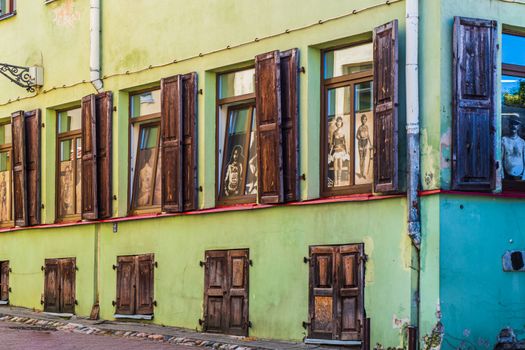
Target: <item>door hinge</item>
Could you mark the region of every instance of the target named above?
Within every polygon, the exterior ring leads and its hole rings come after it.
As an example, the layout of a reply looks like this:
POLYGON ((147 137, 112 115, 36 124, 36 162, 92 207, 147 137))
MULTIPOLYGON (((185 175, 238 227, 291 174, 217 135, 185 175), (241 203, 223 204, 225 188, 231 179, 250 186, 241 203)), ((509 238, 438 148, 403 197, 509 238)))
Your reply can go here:
POLYGON ((153 264, 154 267, 157 268, 158 268, 158 263, 156 260, 153 264))
POLYGON ((302 323, 302 327, 305 329, 309 328, 307 327, 311 325, 311 322, 309 322, 303 321, 302 323))
POLYGON ((249 266, 253 266, 253 262, 250 258, 249 260, 248 263, 249 261, 249 266))
POLYGON ((119 269, 118 268, 118 265, 112 265, 112 269, 115 270, 119 269))
POLYGON ((247 321, 246 325, 248 329, 249 328, 252 328, 252 322, 251 321, 247 321))
POLYGON ((152 303, 154 307, 157 307, 157 302, 155 299, 152 303))
POLYGON ((117 305, 116 301, 113 300, 112 302, 112 306, 116 306, 117 305))
POLYGON ((79 271, 79 269, 77 265, 75 265, 75 271, 79 271))
POLYGON ((10 293, 12 293, 12 289, 10 286, 8 289, 9 294, 10 293))
POLYGON ((364 254, 359 256, 359 261, 362 262, 367 262, 368 260, 368 255, 364 254))
POLYGON ((306 265, 307 264, 311 261, 311 258, 305 257, 303 257, 303 261, 306 265))
POLYGON ((45 272, 45 270, 46 270, 44 266, 41 266, 41 271, 45 272))
POLYGON ((78 300, 75 299, 74 304, 77 305, 78 305, 78 300))
POLYGON ((204 267, 206 264, 206 262, 204 261, 199 261, 199 265, 200 267, 204 267))
POLYGON ((198 322, 200 326, 203 326, 205 322, 203 319, 199 319, 198 322))

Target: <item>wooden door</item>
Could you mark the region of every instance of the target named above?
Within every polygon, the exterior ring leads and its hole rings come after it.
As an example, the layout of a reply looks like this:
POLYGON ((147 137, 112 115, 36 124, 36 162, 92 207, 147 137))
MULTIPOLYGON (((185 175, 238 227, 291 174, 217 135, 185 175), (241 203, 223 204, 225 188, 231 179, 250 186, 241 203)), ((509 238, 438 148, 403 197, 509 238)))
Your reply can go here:
POLYGON ((0 301, 8 301, 9 299, 9 262, 7 261, 2 261, 4 262, 0 262, 0 301))
POLYGON ((210 332, 225 333, 226 327, 226 314, 225 299, 227 292, 227 270, 228 260, 226 251, 206 251, 205 254, 206 261, 205 266, 205 280, 204 325, 204 330, 210 332))
POLYGON ((44 294, 44 311, 49 312, 60 313, 60 278, 59 274, 60 268, 58 259, 45 259, 45 271, 44 294))
POLYGON ((153 314, 153 291, 154 269, 153 254, 146 254, 135 257, 136 274, 137 278, 136 285, 136 314, 147 315, 153 314))
POLYGON ((59 309, 61 313, 69 313, 74 314, 75 310, 75 299, 76 301, 75 292, 76 268, 76 258, 66 258, 64 259, 60 259, 59 264, 59 274, 60 278, 59 293, 60 306, 59 309))
POLYGON ((136 285, 136 279, 135 258, 132 256, 122 256, 117 258, 117 287, 116 314, 131 315, 135 313, 135 305, 136 295, 135 291, 136 285))
POLYGON ((234 335, 244 336, 248 336, 248 271, 249 263, 248 250, 233 250, 228 252, 228 290, 226 303, 228 320, 227 324, 226 333, 234 335))
POLYGON ((310 248, 310 279, 309 324, 308 337, 318 339, 351 340, 363 340, 364 308, 364 253, 362 244, 340 246, 318 246, 310 248))

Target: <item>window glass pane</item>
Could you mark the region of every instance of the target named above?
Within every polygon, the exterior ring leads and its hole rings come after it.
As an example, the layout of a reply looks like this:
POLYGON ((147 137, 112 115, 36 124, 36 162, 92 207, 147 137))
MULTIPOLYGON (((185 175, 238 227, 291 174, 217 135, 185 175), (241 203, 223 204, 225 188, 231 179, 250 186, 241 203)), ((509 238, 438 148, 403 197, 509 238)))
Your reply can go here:
POLYGON ((11 166, 10 151, 0 152, 0 221, 2 222, 11 220, 11 212, 12 208, 11 201, 11 166))
POLYGON ((327 93, 327 112, 327 127, 328 153, 327 157, 328 161, 327 182, 327 187, 331 188, 336 187, 349 186, 351 182, 350 142, 351 138, 351 95, 352 93, 350 85, 344 87, 329 89, 327 93))
POLYGON ((373 135, 373 123, 372 100, 372 81, 355 85, 355 111, 354 115, 355 135, 355 184, 367 184, 372 183, 373 179, 372 167, 373 135))
POLYGON ((130 114, 132 118, 147 115, 159 113, 161 112, 161 99, 160 90, 155 90, 131 96, 131 109, 130 114))
POLYGON ((68 140, 64 140, 60 142, 60 161, 67 161, 71 160, 73 151, 71 145, 72 145, 72 141, 73 140, 69 139, 68 140))
POLYGON ((13 10, 10 5, 10 0, 0 0, 0 16, 8 14, 12 12, 13 12, 13 10))
POLYGON ((249 152, 247 170, 247 176, 245 188, 245 195, 256 195, 257 193, 258 176, 257 161, 257 141, 255 113, 255 108, 253 108, 251 118, 252 121, 250 137, 249 152))
POLYGON ((11 142, 12 137, 11 130, 11 124, 2 124, 4 125, 0 125, 0 144, 10 144, 11 142))
POLYGON ((525 131, 523 126, 525 125, 525 78, 509 76, 502 76, 502 157, 504 174, 504 178, 508 180, 525 180, 525 131))
POLYGON ((137 208, 160 204, 160 164, 157 166, 159 154, 158 149, 158 141, 159 125, 143 127, 140 132, 140 146, 135 173, 136 181, 136 189, 134 197, 134 207, 137 208))
POLYGON ((508 64, 521 65, 525 66, 525 37, 514 35, 506 34, 502 34, 502 62, 508 64))
POLYGON ((58 132, 61 133, 69 131, 80 130, 81 128, 81 108, 71 110, 58 113, 58 132))
POLYGON ((73 153, 72 144, 73 140, 69 139, 60 142, 59 182, 59 216, 63 217, 67 215, 71 215, 75 213, 75 194, 74 183, 75 185, 74 176, 74 161, 72 157, 73 153))
POLYGON ((255 69, 249 69, 247 70, 240 71, 219 75, 219 99, 230 97, 243 95, 255 92, 255 69))
POLYGON ((323 58, 324 78, 327 79, 373 69, 372 68, 373 56, 373 47, 371 43, 355 46, 342 49, 330 51, 325 53, 323 58))

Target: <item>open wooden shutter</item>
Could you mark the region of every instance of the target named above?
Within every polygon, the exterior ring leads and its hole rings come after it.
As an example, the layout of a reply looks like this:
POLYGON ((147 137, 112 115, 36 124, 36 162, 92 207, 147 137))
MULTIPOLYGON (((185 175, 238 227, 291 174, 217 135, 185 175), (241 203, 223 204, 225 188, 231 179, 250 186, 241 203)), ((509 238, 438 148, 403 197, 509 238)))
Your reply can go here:
POLYGON ((353 245, 341 246, 336 257, 338 289, 338 293, 336 294, 339 298, 337 308, 341 340, 363 340, 363 335, 365 318, 364 311, 364 251, 362 243, 353 245))
POLYGON ((16 226, 27 226, 28 224, 27 206, 26 163, 26 142, 25 115, 23 111, 19 111, 12 114, 12 119, 11 123, 12 127, 12 138, 13 160, 13 187, 14 209, 14 218, 16 226))
POLYGON ((459 190, 491 190, 495 188, 496 168, 495 158, 496 136, 496 124, 495 101, 497 87, 496 83, 497 25, 496 21, 456 17, 454 24, 453 49, 453 157, 452 161, 453 183, 453 188, 459 190))
POLYGON ((40 224, 41 212, 41 113, 39 109, 28 112, 25 113, 25 118, 26 136, 25 134, 26 147, 27 199, 27 207, 28 223, 30 225, 36 225, 40 224))
POLYGON ((8 301, 9 299, 9 262, 7 261, 2 261, 4 262, 0 262, 0 301, 8 301))
POLYGON ((82 181, 81 180, 82 197, 81 204, 82 218, 88 220, 94 220, 98 219, 98 215, 97 172, 97 139, 96 116, 96 95, 87 95, 82 100, 82 159, 81 163, 82 181))
POLYGON ((57 313, 60 312, 60 271, 59 263, 58 259, 45 259, 45 271, 44 294, 44 310, 47 312, 53 312, 57 313))
POLYGON ((280 53, 281 85, 282 138, 283 152, 283 184, 284 200, 287 202, 299 200, 299 142, 298 131, 299 99, 299 49, 291 49, 280 53))
POLYGON ((135 313, 135 303, 136 295, 135 291, 136 281, 136 270, 135 257, 131 256, 122 256, 117 258, 117 287, 116 314, 131 315, 135 313))
POLYGON ((227 326, 227 309, 225 303, 225 296, 228 290, 227 281, 228 262, 227 251, 205 251, 205 257, 206 261, 205 266, 205 279, 204 312, 204 330, 211 332, 225 333, 227 326))
POLYGON ((183 211, 182 168, 183 149, 182 144, 183 131, 182 122, 183 113, 182 90, 182 77, 178 75, 173 77, 162 79, 161 84, 161 147, 162 154, 161 158, 162 164, 161 168, 162 174, 162 210, 168 212, 179 212, 183 211))
POLYGON ((65 259, 60 259, 59 263, 60 267, 59 271, 60 281, 60 312, 65 313, 69 313, 74 314, 75 308, 75 290, 76 268, 76 258, 67 258, 65 259))
POLYGON ((98 196, 97 200, 98 208, 98 219, 110 218, 112 214, 112 133, 113 97, 111 92, 104 92, 95 96, 96 128, 97 160, 97 188, 98 196))
POLYGON ((227 333, 233 335, 244 336, 248 335, 248 310, 249 262, 249 254, 248 250, 232 250, 228 252, 228 268, 229 272, 228 285, 228 298, 226 307, 228 319, 227 333))
POLYGON ((196 126, 197 120, 197 90, 198 86, 197 79, 197 73, 190 73, 182 76, 182 84, 183 92, 182 96, 183 102, 182 125, 183 133, 183 160, 182 164, 183 174, 183 207, 185 211, 195 210, 197 207, 197 144, 197 130, 196 126))
POLYGON ((136 257, 137 271, 138 278, 137 287, 137 301, 136 314, 149 315, 153 314, 154 280, 154 258, 153 254, 144 254, 136 257))
POLYGON ((279 50, 256 56, 255 62, 256 80, 256 114, 257 136, 258 182, 258 197, 259 203, 279 203, 283 202, 283 169, 281 119, 281 97, 280 56, 279 50))
POLYGON ((374 83, 373 87, 374 101, 374 147, 375 153, 374 158, 374 192, 391 192, 399 190, 398 185, 398 22, 396 20, 376 28, 374 32, 373 54, 374 58, 374 83))

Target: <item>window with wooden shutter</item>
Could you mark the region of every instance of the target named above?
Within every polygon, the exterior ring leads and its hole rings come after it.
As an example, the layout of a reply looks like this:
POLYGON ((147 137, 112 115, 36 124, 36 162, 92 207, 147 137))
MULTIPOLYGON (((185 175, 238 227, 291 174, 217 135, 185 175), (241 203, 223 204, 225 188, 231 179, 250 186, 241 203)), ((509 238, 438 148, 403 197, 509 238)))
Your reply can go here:
POLYGON ((9 271, 10 273, 9 266, 9 261, 1 261, 0 264, 0 302, 7 303, 9 300, 9 271))
POLYGON ((123 256, 117 257, 117 277, 116 312, 117 315, 152 315, 154 310, 154 254, 143 254, 145 255, 123 256))
POLYGON ((398 88, 398 22, 396 20, 374 29, 374 35, 374 119, 374 192, 394 192, 399 190, 398 181, 398 88))
POLYGON ((496 127, 495 123, 496 117, 495 104, 496 88, 497 25, 496 21, 456 17, 454 23, 453 48, 453 138, 452 147, 453 157, 452 162, 453 188, 459 190, 466 190, 489 191, 495 189, 496 170, 495 153, 496 127))
POLYGON ((204 330, 208 332, 222 333, 243 336, 247 336, 249 327, 248 300, 249 295, 248 292, 249 252, 245 249, 240 250, 231 250, 205 251, 205 283, 204 306, 204 330))
POLYGON ((346 341, 351 340, 363 340, 364 334, 364 248, 362 244, 353 244, 338 246, 315 246, 310 248, 309 318, 308 337, 315 339, 325 339, 346 341))
POLYGON ((12 189, 12 139, 11 122, 6 122, 4 123, 0 123, 0 227, 7 227, 13 225, 13 212, 12 189))
POLYGON ((76 258, 61 258, 59 259, 46 259, 45 261, 44 296, 44 311, 48 312, 74 314, 75 310, 76 298, 75 286, 76 282, 76 258))

